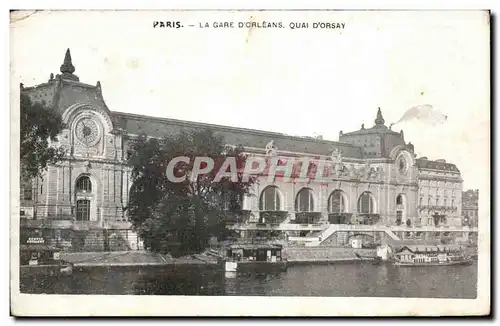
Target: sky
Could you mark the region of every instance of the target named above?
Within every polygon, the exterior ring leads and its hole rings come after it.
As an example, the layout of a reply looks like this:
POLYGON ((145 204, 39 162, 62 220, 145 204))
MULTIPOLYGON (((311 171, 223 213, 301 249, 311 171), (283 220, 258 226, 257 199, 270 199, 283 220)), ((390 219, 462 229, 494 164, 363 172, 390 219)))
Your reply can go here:
POLYGON ((461 11, 428 12, 424 11, 325 11, 196 12, 120 11, 97 12, 85 11, 51 11, 38 13, 11 23, 11 58, 12 86, 31 86, 48 81, 50 73, 58 74, 67 48, 71 49, 73 63, 80 81, 94 85, 100 80, 104 97, 109 110, 272 131, 301 136, 322 135, 324 139, 338 140, 339 131, 347 132, 373 126, 378 106, 382 111, 387 125, 398 120, 412 106, 429 104, 449 117, 444 124, 433 126, 414 120, 395 125, 392 130, 404 130, 405 141, 414 143, 416 155, 455 163, 462 173, 465 188, 480 189, 480 197, 489 207, 490 161, 490 113, 489 16, 483 12, 461 11), (257 28, 199 28, 199 23, 230 22, 283 22, 284 29, 257 28), (180 21, 186 27, 178 29, 153 28, 153 21, 180 21), (313 22, 345 23, 344 29, 311 29, 313 22), (289 29, 291 23, 310 23, 307 29, 289 29))

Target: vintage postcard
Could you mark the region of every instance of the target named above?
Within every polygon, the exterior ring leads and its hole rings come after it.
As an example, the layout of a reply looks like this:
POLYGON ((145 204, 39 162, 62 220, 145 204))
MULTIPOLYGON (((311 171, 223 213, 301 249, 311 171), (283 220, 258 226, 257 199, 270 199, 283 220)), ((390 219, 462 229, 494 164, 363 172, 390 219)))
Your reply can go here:
POLYGON ((487 315, 490 311, 490 11, 382 11, 286 10, 56 11, 11 11, 11 313, 16 316, 437 316, 487 315))

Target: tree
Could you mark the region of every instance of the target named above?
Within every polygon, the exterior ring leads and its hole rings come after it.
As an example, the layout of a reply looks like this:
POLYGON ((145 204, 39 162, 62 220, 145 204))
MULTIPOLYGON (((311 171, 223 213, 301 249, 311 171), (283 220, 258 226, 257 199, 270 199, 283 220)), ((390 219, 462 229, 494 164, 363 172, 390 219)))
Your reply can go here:
MULTIPOLYGON (((222 237, 225 227, 222 218, 227 210, 234 213, 241 209, 243 195, 251 193, 251 187, 257 177, 251 176, 247 181, 243 177, 243 169, 247 158, 242 147, 226 146, 222 137, 217 136, 210 130, 197 130, 195 131, 186 131, 159 139, 148 139, 146 135, 142 135, 131 144, 128 158, 128 162, 132 168, 132 186, 127 210, 133 225, 143 240, 146 248, 157 252, 185 254, 201 252, 205 249, 211 236, 222 237), (196 157, 208 157, 214 161, 214 168, 209 172, 200 175, 192 174, 196 157), (174 166, 173 173, 175 177, 187 176, 182 182, 175 182, 167 177, 167 166, 172 159, 183 156, 188 158, 190 163, 180 162, 174 166), (237 178, 232 180, 228 175, 216 180, 219 170, 226 172, 233 170, 224 168, 223 164, 226 158, 234 158, 237 178)), ((205 168, 202 162, 200 167, 205 168)))
POLYGON ((20 158, 21 176, 27 179, 31 179, 40 175, 46 169, 47 165, 57 163, 64 155, 64 150, 61 148, 57 148, 51 145, 50 142, 57 142, 57 137, 62 131, 64 127, 60 113, 55 109, 46 107, 43 103, 31 101, 28 95, 21 93, 20 104, 20 158))

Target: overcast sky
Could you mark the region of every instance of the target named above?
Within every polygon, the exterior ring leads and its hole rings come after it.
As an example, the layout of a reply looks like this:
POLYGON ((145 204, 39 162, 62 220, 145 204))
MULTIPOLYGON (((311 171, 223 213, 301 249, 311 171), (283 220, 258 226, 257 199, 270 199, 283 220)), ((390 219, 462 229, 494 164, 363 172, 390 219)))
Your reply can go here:
POLYGON ((93 84, 101 80, 104 98, 110 110, 273 131, 305 136, 323 135, 324 139, 337 140, 339 131, 348 132, 373 125, 377 107, 381 108, 387 124, 397 121, 406 110, 415 105, 429 104, 449 117, 445 124, 433 127, 414 121, 394 126, 393 130, 404 130, 406 140, 413 143, 418 156, 426 156, 430 159, 445 159, 456 164, 463 174, 465 188, 478 188, 485 196, 489 196, 490 129, 489 102, 489 30, 488 15, 477 12, 247 12, 60 12, 38 13, 11 25, 13 85, 23 82, 26 87, 45 82, 51 73, 58 74, 66 48, 70 48, 76 72, 82 82, 93 84), (180 20, 184 25, 220 21, 282 21, 285 29, 200 29, 196 27, 176 29, 156 29, 152 27, 155 20, 180 20), (330 30, 308 29, 290 30, 288 22, 310 22, 310 28, 315 21, 345 23, 345 28, 330 30))

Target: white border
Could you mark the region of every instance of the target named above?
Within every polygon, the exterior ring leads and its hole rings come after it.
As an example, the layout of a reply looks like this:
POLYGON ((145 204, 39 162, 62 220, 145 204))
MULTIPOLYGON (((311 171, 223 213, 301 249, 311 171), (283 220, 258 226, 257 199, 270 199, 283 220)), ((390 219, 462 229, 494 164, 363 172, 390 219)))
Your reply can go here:
MULTIPOLYGON (((50 296, 50 301, 44 295, 19 295, 13 303, 11 311, 17 314, 82 316, 95 315, 153 316, 178 315, 224 315, 241 316, 274 315, 289 315, 293 316, 308 315, 325 316, 332 315, 332 307, 335 307, 334 315, 352 315, 356 316, 371 315, 410 315, 422 313, 423 304, 428 315, 462 315, 465 311, 481 313, 487 313, 486 307, 489 295, 489 277, 488 273, 482 273, 478 280, 478 300, 424 299, 425 303, 420 299, 356 298, 305 298, 235 297, 187 297, 173 296, 169 297, 149 296, 134 297, 130 296, 87 296, 83 297, 67 296, 50 296)), ((403 6, 401 1, 387 1, 375 3, 371 1, 340 1, 335 4, 336 9, 404 9, 484 9, 499 5, 494 1, 475 1, 453 0, 447 1, 421 0, 419 1, 406 1, 403 6)), ((285 8, 327 8, 326 3, 332 7, 331 2, 323 1, 301 1, 285 1, 270 3, 266 1, 246 1, 251 7, 227 1, 211 1, 171 1, 168 7, 179 9, 200 9, 285 8)), ((130 9, 157 9, 166 7, 163 1, 138 2, 113 0, 105 2, 87 0, 70 2, 60 1, 51 1, 49 6, 41 6, 39 2, 31 1, 6 3, 12 8, 23 8, 28 9, 38 7, 68 9, 79 9, 91 6, 96 9, 113 9, 117 8, 130 9)), ((18 149, 13 145, 10 149, 11 167, 6 164, 4 174, 12 176, 10 189, 4 188, 6 196, 12 188, 11 206, 5 201, 2 206, 16 209, 18 182, 14 173, 18 149)), ((6 149, 18 139, 15 123, 10 129, 9 121, 18 121, 18 111, 14 110, 9 117, 6 103, 3 110, 4 118, 0 120, 8 134, 1 138, 6 149)), ((479 263, 479 270, 488 272, 489 257, 481 256, 479 263)), ((17 234, 13 232, 3 238, 17 241, 17 234)), ((5 98, 18 96, 18 85, 14 85, 14 92, 5 98)), ((11 227, 15 231, 20 222, 12 221, 11 227)), ((9 72, 6 67, 5 82, 9 84, 9 72)), ((12 255, 12 265, 16 265, 16 255, 12 255)), ((14 284, 19 273, 12 273, 14 284)), ((481 250, 488 249, 488 244, 483 244, 481 250)), ((17 248, 13 246, 10 253, 15 253, 17 248)), ((6 61, 10 59, 7 46, 6 61)), ((12 287, 14 297, 17 291, 12 287)))

